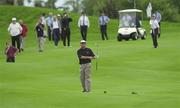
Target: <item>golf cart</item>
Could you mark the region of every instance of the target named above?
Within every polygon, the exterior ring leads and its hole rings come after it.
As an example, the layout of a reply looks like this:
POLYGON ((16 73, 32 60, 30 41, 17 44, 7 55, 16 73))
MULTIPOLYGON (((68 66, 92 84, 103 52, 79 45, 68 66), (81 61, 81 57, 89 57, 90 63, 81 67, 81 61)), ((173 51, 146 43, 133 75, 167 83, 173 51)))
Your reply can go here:
POLYGON ((146 31, 145 29, 141 27, 142 10, 134 9, 126 9, 128 10, 123 10, 119 11, 119 27, 117 39, 118 41, 122 41, 123 39, 127 41, 130 39, 137 40, 139 38, 144 39, 142 40, 146 39, 146 31))

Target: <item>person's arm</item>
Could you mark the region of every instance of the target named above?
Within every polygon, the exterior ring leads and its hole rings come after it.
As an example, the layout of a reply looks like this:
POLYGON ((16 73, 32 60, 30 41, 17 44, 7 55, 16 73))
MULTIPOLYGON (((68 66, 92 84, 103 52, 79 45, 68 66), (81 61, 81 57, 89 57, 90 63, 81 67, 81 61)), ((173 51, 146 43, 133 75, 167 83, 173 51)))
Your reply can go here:
POLYGON ((11 23, 8 28, 8 32, 10 32, 11 28, 11 23))
POLYGON ((87 26, 90 27, 90 22, 88 16, 87 19, 87 26))
POLYGON ((80 27, 81 20, 81 16, 78 21, 78 27, 80 27))
POLYGON ((96 58, 92 56, 91 56, 81 56, 80 59, 90 59, 91 60, 96 58))

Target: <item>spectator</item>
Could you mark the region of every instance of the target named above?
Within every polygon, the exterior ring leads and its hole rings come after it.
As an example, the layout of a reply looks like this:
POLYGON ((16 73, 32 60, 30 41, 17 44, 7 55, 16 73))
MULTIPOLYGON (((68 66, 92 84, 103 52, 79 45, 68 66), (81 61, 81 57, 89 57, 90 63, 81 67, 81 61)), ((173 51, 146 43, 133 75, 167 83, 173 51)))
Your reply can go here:
POLYGON ((12 23, 9 25, 8 30, 11 36, 12 44, 15 48, 16 46, 16 42, 17 44, 17 48, 19 49, 19 53, 21 51, 20 48, 20 36, 22 32, 22 28, 20 24, 16 21, 16 18, 12 18, 12 23))
POLYGON ((28 30, 28 26, 27 28, 26 24, 24 24, 23 20, 19 20, 19 22, 22 28, 22 32, 20 38, 20 45, 21 43, 20 47, 21 51, 24 51, 24 42, 27 35, 28 30))

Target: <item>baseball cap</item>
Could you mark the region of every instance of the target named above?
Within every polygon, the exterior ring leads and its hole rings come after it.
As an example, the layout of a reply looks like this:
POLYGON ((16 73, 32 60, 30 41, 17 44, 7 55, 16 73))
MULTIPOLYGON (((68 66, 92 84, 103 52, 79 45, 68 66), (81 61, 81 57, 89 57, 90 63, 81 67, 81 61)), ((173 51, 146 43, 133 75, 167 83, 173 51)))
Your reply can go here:
POLYGON ((86 43, 86 41, 85 40, 81 40, 80 43, 86 43))
POLYGON ((16 18, 14 17, 13 16, 12 21, 16 21, 16 18))

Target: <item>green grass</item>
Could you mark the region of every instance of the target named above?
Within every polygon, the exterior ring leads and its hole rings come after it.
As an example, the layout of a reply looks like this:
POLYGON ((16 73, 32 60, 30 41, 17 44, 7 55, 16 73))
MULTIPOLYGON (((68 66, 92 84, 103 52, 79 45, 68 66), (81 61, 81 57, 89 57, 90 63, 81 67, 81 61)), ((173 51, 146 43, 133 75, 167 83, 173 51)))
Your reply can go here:
MULTIPOLYGON (((37 52, 37 44, 34 31, 33 30, 36 20, 41 12, 48 12, 52 10, 37 8, 11 7, 9 6, 0 6, 0 15, 1 13, 0 22, 0 48, 1 52, 0 59, 0 108, 179 108, 180 106, 180 46, 179 42, 180 38, 180 32, 179 30, 180 24, 163 22, 162 25, 162 36, 159 40, 159 48, 155 50, 152 46, 152 42, 150 36, 145 40, 129 41, 117 42, 115 38, 117 30, 117 20, 112 20, 108 30, 111 40, 102 42, 100 39, 99 32, 97 25, 97 17, 90 17, 91 25, 88 36, 88 47, 89 47, 96 51, 96 43, 100 45, 99 52, 100 57, 99 60, 99 68, 97 72, 95 69, 95 61, 93 61, 92 76, 92 92, 88 94, 81 93, 81 87, 79 79, 79 69, 78 60, 76 55, 76 51, 79 47, 80 35, 77 26, 77 19, 78 17, 75 13, 70 15, 75 19, 71 26, 72 26, 72 48, 66 48, 62 47, 62 41, 60 44, 59 48, 54 48, 53 44, 47 41, 46 44, 45 50, 42 54, 37 52), (4 43, 9 39, 7 31, 7 27, 13 14, 19 17, 23 15, 27 17, 23 17, 31 29, 28 37, 26 41, 26 47, 25 51, 17 56, 17 60, 15 64, 9 64, 5 63, 5 55, 3 55, 4 43), (131 94, 132 91, 137 92, 135 95, 131 94), (107 90, 106 94, 102 93, 107 90)), ((148 22, 144 21, 145 27, 149 32, 148 22)), ((52 12, 58 13, 56 10, 52 12)))

